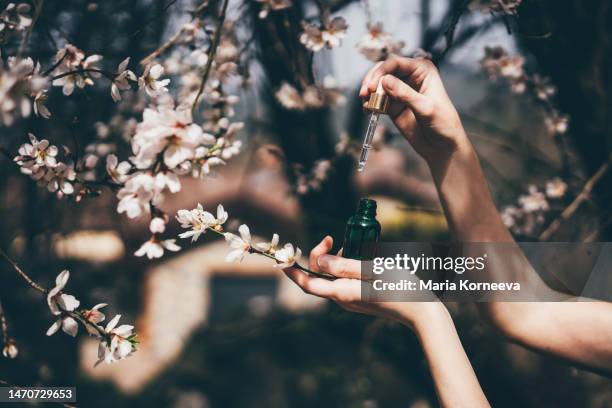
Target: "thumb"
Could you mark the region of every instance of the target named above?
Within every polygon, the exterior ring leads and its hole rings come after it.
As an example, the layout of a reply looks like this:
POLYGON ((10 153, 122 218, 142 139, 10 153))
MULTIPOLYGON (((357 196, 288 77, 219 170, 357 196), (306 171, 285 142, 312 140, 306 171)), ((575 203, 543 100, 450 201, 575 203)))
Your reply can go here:
POLYGON ((414 112, 416 116, 429 117, 433 114, 433 105, 429 99, 415 90, 403 81, 392 75, 388 74, 382 78, 382 85, 385 91, 390 97, 406 104, 414 112))

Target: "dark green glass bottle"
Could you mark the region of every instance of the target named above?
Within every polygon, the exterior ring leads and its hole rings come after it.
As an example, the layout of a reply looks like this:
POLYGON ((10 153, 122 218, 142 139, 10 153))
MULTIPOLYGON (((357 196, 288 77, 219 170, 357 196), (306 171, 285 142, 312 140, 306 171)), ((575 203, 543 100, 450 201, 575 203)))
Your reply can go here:
POLYGON ((379 223, 375 218, 377 205, 375 200, 362 198, 359 203, 359 206, 356 213, 350 217, 347 223, 343 248, 343 256, 347 258, 362 260, 372 260, 376 255, 377 244, 380 237, 381 227, 379 223))

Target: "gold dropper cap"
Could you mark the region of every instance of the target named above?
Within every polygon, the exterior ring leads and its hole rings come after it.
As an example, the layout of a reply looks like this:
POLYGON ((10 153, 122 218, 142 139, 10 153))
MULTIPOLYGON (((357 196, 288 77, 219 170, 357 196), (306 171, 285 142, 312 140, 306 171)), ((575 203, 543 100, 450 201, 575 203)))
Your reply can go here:
POLYGON ((388 97, 385 92, 381 81, 378 85, 375 93, 371 94, 368 101, 366 105, 366 109, 374 112, 379 113, 386 114, 388 109, 389 101, 388 97))

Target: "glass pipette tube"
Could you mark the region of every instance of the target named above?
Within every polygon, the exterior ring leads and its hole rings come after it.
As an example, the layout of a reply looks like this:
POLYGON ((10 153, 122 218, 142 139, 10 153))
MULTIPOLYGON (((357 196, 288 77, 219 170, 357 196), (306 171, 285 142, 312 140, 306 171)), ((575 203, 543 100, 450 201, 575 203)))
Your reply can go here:
POLYGON ((380 115, 381 114, 377 112, 373 112, 370 117, 370 119, 366 133, 364 139, 358 165, 358 171, 362 172, 365 168, 369 153, 369 151, 372 147, 372 142, 373 138, 378 122, 380 115))

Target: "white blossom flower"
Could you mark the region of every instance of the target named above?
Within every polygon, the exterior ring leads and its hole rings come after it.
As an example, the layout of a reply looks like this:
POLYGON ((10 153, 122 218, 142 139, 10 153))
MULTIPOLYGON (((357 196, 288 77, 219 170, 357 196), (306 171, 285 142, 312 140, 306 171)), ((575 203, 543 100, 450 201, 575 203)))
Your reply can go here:
POLYGON ((148 259, 162 258, 165 250, 176 252, 182 248, 176 244, 174 239, 163 240, 159 241, 153 236, 151 239, 142 244, 140 248, 134 253, 135 256, 140 257, 146 255, 148 259))
POLYGON ((5 358, 14 359, 18 356, 19 351, 17 347, 16 342, 12 338, 8 338, 5 343, 3 348, 2 353, 5 358))
POLYGON ((78 307, 80 303, 74 296, 66 294, 62 292, 68 281, 70 275, 68 270, 63 270, 56 278, 56 285, 47 293, 47 302, 52 314, 59 315, 64 311, 73 311, 78 307))
POLYGON ((562 115, 555 111, 553 111, 549 116, 545 117, 544 121, 547 131, 550 136, 561 135, 566 133, 568 129, 569 125, 569 117, 566 115, 562 115))
POLYGON ((310 51, 317 52, 321 50, 325 45, 320 27, 316 25, 303 22, 303 32, 299 38, 300 42, 310 51))
POLYGON ((111 320, 108 323, 104 330, 108 334, 108 339, 103 337, 99 343, 98 352, 98 360, 95 365, 96 366, 103 362, 110 364, 128 357, 136 350, 136 344, 133 332, 134 327, 131 325, 123 325, 116 327, 120 319, 121 315, 117 315, 111 320))
POLYGON ((360 53, 362 53, 368 60, 376 62, 386 59, 389 55, 399 53, 404 46, 404 42, 400 41, 395 41, 390 33, 385 32, 381 23, 368 24, 368 31, 356 45, 360 53))
POLYGON ((164 74, 164 70, 163 66, 159 64, 149 65, 146 66, 142 76, 138 78, 138 85, 140 89, 144 89, 147 94, 151 97, 156 97, 160 94, 168 91, 167 86, 170 82, 170 79, 164 79, 160 80, 159 78, 164 74))
POLYGON ((44 89, 47 83, 47 78, 40 75, 40 64, 35 64, 31 58, 25 58, 9 57, 6 64, 0 62, 0 122, 8 126, 14 123, 16 117, 28 118, 32 109, 32 104, 31 97, 44 89))
POLYGON ((482 68, 493 81, 499 77, 506 78, 513 86, 514 93, 521 93, 525 88, 525 83, 526 79, 523 67, 524 65, 524 59, 521 55, 511 56, 501 47, 485 47, 485 55, 480 62, 482 68))
POLYGON ((548 101, 551 97, 555 95, 558 89, 552 84, 550 77, 543 77, 537 74, 534 74, 531 79, 537 98, 544 101, 548 101))
POLYGON ((154 179, 149 173, 139 172, 131 176, 125 183, 124 187, 119 190, 117 194, 119 201, 117 209, 118 213, 124 213, 130 218, 138 218, 141 214, 150 212, 150 202, 155 200, 155 186, 154 179))
POLYGON ((61 162, 46 173, 45 179, 47 182, 47 189, 51 192, 55 192, 59 199, 66 195, 70 195, 74 193, 74 182, 76 178, 76 173, 73 168, 73 167, 61 162))
POLYGON ((221 204, 218 205, 216 217, 211 213, 203 210, 203 205, 199 204, 194 210, 178 210, 176 217, 177 221, 180 223, 182 228, 190 228, 189 231, 179 234, 179 238, 185 238, 192 237, 192 242, 196 241, 208 228, 215 229, 220 231, 223 224, 227 221, 228 215, 224 208, 221 204))
POLYGON ((162 191, 166 187, 172 193, 178 193, 181 189, 181 184, 178 175, 171 171, 161 171, 155 175, 155 186, 158 191, 162 191))
POLYGON ((243 224, 239 227, 240 236, 230 233, 224 233, 225 238, 228 242, 231 249, 225 258, 227 262, 241 261, 251 250, 251 236, 250 231, 247 225, 243 224))
POLYGON ((111 178, 114 182, 121 184, 128 178, 128 174, 132 167, 130 163, 126 161, 118 162, 117 156, 113 154, 109 154, 106 158, 106 169, 107 173, 111 178))
POLYGON ((528 188, 528 194, 520 196, 518 201, 520 205, 525 212, 530 213, 541 211, 546 211, 549 209, 549 205, 545 195, 539 191, 537 187, 531 184, 528 188))
POLYGON ((88 321, 94 324, 97 324, 105 320, 105 314, 98 310, 108 305, 105 303, 99 303, 90 309, 82 311, 82 316, 88 321))
POLYGON ((163 152, 164 164, 171 169, 186 161, 195 158, 195 149, 201 145, 215 145, 216 139, 211 135, 203 132, 201 127, 192 122, 191 110, 185 107, 181 107, 177 110, 166 107, 158 107, 157 109, 147 108, 143 114, 143 121, 139 123, 132 141, 132 149, 135 155, 134 161, 139 168, 147 168, 156 160, 158 155, 163 152))
POLYGON ((287 82, 283 82, 280 87, 275 94, 275 96, 281 105, 287 109, 303 110, 305 108, 305 104, 298 90, 288 83, 287 82))
POLYGON ((0 12, 0 34, 11 31, 22 31, 28 28, 32 25, 32 19, 28 14, 30 11, 30 5, 26 3, 21 3, 17 4, 13 3, 8 3, 5 9, 0 12))
POLYGON ((47 119, 51 118, 51 113, 48 108, 45 104, 48 98, 46 91, 47 90, 43 90, 36 93, 34 97, 34 101, 33 108, 35 114, 40 117, 47 119))
POLYGON ((342 40, 346 35, 346 31, 348 27, 344 18, 340 17, 335 17, 322 29, 318 26, 310 23, 302 22, 303 30, 299 38, 300 42, 308 49, 314 52, 319 52, 325 45, 330 49, 341 45, 342 40))
POLYGON ((53 315, 60 316, 56 322, 47 330, 47 336, 51 336, 61 328, 66 333, 74 337, 76 336, 78 329, 78 324, 76 320, 65 312, 72 312, 81 304, 74 296, 63 293, 63 291, 69 279, 69 271, 64 269, 56 278, 56 285, 47 293, 47 303, 53 315))
MULTIPOLYGON (((20 146, 19 151, 19 156, 15 157, 14 161, 24 169, 30 169, 35 166, 40 167, 55 167, 57 164, 57 158, 58 150, 56 146, 50 145, 49 140, 43 139, 39 141, 31 132, 29 135, 30 143, 26 143, 20 146)), ((26 174, 31 174, 31 172, 26 172, 26 174)))
POLYGON ((348 28, 346 21, 343 17, 335 17, 330 21, 325 30, 323 30, 322 35, 324 41, 328 48, 334 48, 340 46, 348 28))
POLYGON ((568 187, 566 183, 558 177, 556 177, 551 180, 547 182, 545 188, 546 194, 549 198, 556 199, 562 198, 566 194, 568 187))
POLYGON ((259 18, 263 19, 267 17, 270 11, 277 11, 282 10, 288 8, 292 6, 291 0, 255 0, 263 5, 258 15, 259 18))
POLYGON ((165 230, 166 225, 166 221, 164 218, 160 217, 154 217, 151 221, 149 225, 149 230, 154 234, 159 233, 163 233, 165 230))
POLYGON ((267 253, 274 254, 274 253, 277 249, 277 248, 279 241, 279 235, 275 233, 272 238, 270 242, 268 242, 258 243, 253 246, 258 250, 267 253))
MULTIPOLYGON (((104 321, 106 316, 99 309, 107 306, 107 303, 99 303, 90 309, 81 311, 83 318, 92 324, 97 326, 100 322, 104 321)), ((93 336, 98 337, 101 335, 94 327, 92 327, 86 323, 84 326, 88 333, 93 336)))
POLYGON ((56 60, 61 62, 54 73, 56 76, 61 76, 53 80, 52 85, 62 87, 63 94, 67 96, 71 95, 74 90, 75 86, 82 89, 86 86, 90 86, 94 84, 92 78, 98 78, 102 74, 98 72, 87 72, 83 70, 99 70, 98 64, 102 61, 102 55, 91 55, 85 58, 85 53, 71 44, 67 44, 64 48, 59 50, 56 56, 56 60))
POLYGON ((117 102, 122 99, 121 95, 121 91, 124 91, 130 89, 129 81, 139 81, 135 74, 131 70, 127 69, 129 62, 130 58, 128 57, 121 62, 117 68, 117 72, 115 76, 112 81, 111 88, 111 94, 113 101, 117 102))
POLYGON ((293 244, 288 243, 281 249, 276 251, 274 255, 278 263, 273 266, 280 268, 286 268, 290 267, 294 265, 296 261, 301 255, 301 251, 298 247, 294 250, 293 244))

